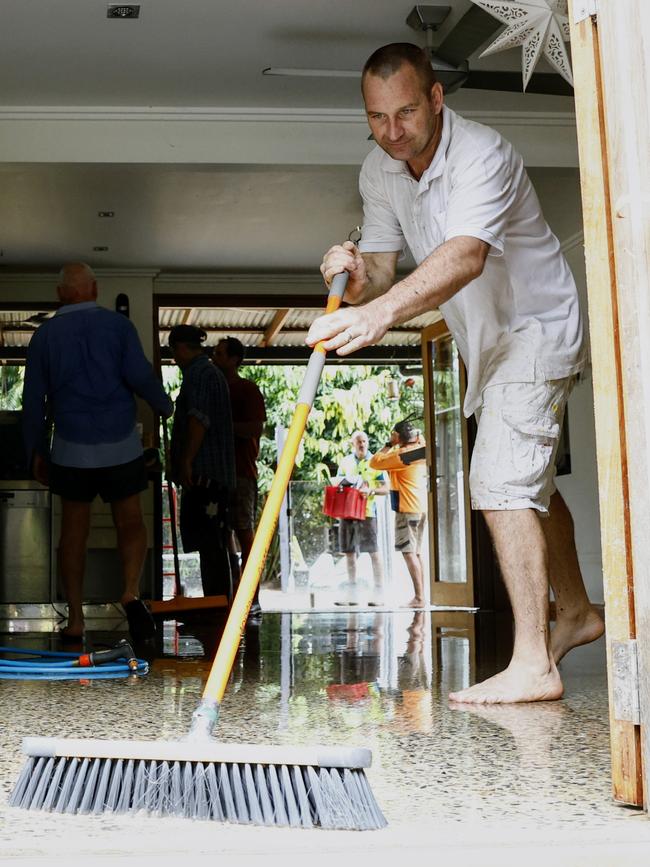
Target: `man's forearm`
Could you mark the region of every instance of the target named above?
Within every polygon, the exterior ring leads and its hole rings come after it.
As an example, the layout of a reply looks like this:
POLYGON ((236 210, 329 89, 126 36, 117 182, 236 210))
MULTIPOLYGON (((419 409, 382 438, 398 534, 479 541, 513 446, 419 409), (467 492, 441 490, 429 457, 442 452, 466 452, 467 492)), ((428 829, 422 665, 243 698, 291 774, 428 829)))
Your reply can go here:
POLYGON ((382 316, 388 316, 392 325, 400 324, 414 317, 437 308, 452 297, 466 285, 482 273, 488 246, 474 238, 459 237, 446 242, 429 255, 412 273, 396 283, 378 300, 370 301, 368 306, 381 305, 382 316))
MULTIPOLYGON (((317 318, 310 328, 306 339, 307 345, 314 346, 321 341, 326 351, 336 351, 339 356, 347 356, 366 346, 377 344, 391 327, 437 308, 482 273, 489 245, 471 236, 452 239, 439 247, 407 277, 391 286, 381 297, 359 303, 365 297, 366 283, 369 293, 380 286, 382 278, 376 275, 374 281, 367 280, 365 276, 354 285, 351 294, 354 306, 341 309, 317 318)), ((397 253, 389 254, 374 254, 382 265, 396 263, 397 253)), ((353 277, 358 266, 350 272, 353 277)), ((334 261, 333 268, 341 265, 334 261)), ((325 274, 331 274, 327 268, 325 274)))
POLYGON ((382 296, 390 289, 394 282, 395 274, 395 269, 392 263, 379 260, 370 254, 362 254, 366 268, 366 279, 360 301, 366 303, 382 296))

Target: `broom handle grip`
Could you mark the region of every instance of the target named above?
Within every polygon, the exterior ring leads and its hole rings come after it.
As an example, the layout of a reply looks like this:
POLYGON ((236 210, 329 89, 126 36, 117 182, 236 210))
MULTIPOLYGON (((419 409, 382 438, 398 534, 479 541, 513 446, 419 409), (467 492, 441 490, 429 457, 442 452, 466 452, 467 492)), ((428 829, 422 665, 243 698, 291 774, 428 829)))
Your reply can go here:
MULTIPOLYGON (((220 703, 224 695, 252 601, 257 588, 295 462, 296 457, 324 366, 326 352, 321 343, 317 343, 311 354, 295 411, 253 542, 227 621, 203 694, 202 701, 220 703)), ((347 271, 333 277, 327 301, 326 313, 331 313, 339 308, 348 279, 347 271)))

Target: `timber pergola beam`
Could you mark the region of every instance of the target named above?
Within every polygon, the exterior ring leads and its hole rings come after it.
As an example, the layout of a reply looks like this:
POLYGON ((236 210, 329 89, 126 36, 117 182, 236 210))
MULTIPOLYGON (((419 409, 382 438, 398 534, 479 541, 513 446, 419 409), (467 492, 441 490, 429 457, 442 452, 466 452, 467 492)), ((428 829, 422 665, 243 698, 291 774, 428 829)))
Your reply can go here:
POLYGON ((291 308, 283 308, 276 311, 272 321, 264 333, 261 346, 268 347, 273 343, 275 336, 279 333, 291 312, 291 308))

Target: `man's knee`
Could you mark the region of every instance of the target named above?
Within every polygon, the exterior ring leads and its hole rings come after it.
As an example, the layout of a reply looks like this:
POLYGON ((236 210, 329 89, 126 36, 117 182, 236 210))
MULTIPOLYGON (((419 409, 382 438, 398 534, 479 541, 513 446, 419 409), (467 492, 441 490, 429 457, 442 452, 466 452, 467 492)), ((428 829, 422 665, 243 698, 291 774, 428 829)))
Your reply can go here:
POLYGON ((417 554, 413 552, 402 552, 403 557, 407 565, 410 569, 410 567, 419 565, 419 559, 417 554))
POLYGON ((91 505, 92 504, 86 503, 62 500, 62 509, 60 539, 60 545, 80 543, 85 543, 89 534, 91 505))
POLYGON ((144 530, 144 523, 139 494, 125 499, 112 503, 112 510, 114 526, 118 532, 125 533, 137 533, 144 530))
POLYGON ((62 522, 59 541, 59 547, 78 546, 85 546, 89 535, 89 524, 66 522, 62 522))

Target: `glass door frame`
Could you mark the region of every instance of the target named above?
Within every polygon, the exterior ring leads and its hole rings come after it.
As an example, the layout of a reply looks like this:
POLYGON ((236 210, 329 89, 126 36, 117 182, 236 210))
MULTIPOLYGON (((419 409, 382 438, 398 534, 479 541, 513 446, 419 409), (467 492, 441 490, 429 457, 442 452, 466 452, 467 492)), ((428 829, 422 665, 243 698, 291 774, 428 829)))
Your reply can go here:
MULTIPOLYGON (((441 573, 439 559, 438 533, 437 478, 434 414, 435 410, 433 379, 434 346, 437 341, 451 336, 446 323, 442 319, 422 330, 421 341, 424 388, 424 412, 427 458, 427 493, 429 518, 428 525, 430 560, 430 599, 432 605, 469 608, 475 607, 475 582, 472 537, 472 520, 469 490, 469 444, 467 420, 461 412, 462 458, 464 474, 465 546, 467 569, 467 581, 461 583, 436 580, 441 573)), ((466 389, 466 375, 463 363, 459 358, 460 384, 460 402, 463 406, 466 389)))

